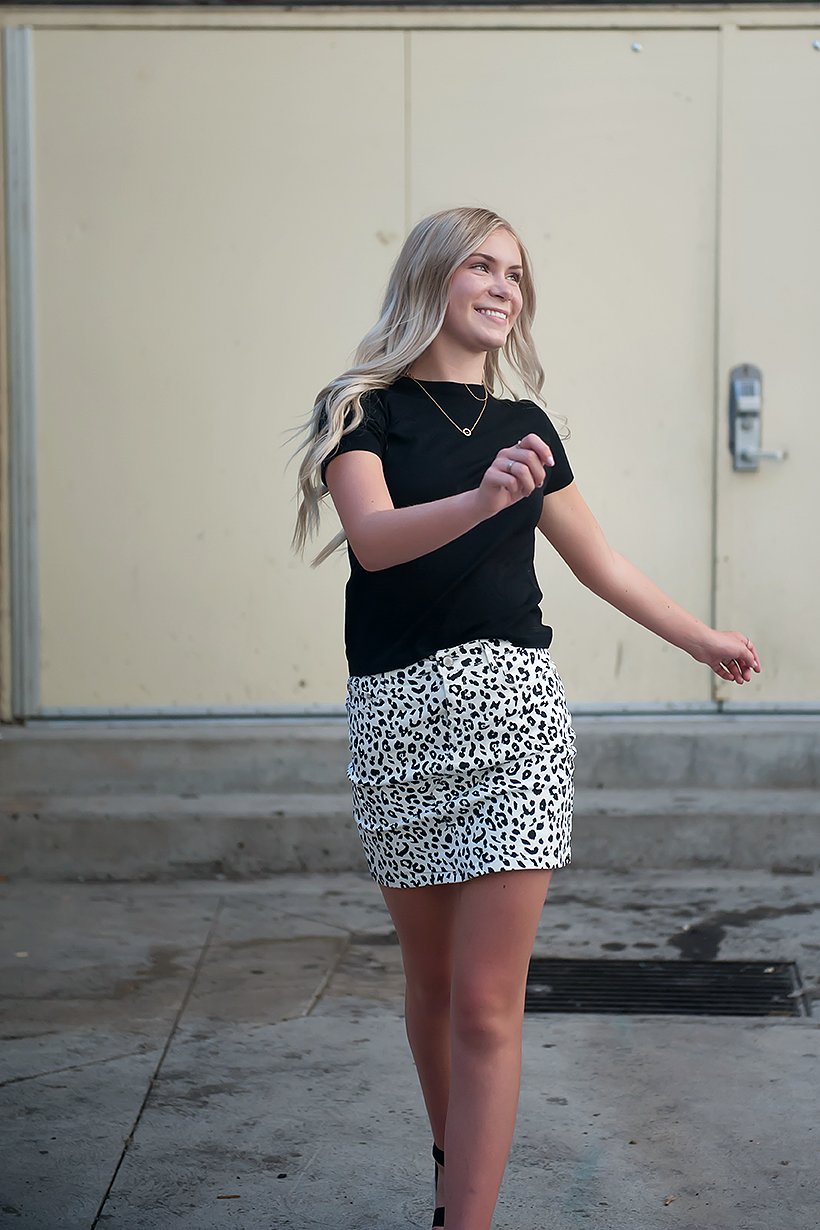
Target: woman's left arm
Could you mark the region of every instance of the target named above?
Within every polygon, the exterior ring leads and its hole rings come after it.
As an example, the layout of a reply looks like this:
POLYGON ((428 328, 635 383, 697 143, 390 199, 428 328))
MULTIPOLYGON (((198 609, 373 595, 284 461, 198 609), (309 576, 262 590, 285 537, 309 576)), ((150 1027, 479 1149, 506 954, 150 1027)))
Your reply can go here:
POLYGON ((687 652, 697 661, 707 664, 720 678, 741 684, 761 669, 757 653, 751 641, 740 633, 716 631, 688 612, 662 591, 632 563, 609 545, 600 526, 573 481, 565 488, 545 495, 538 527, 582 583, 594 593, 635 621, 665 640, 687 652))

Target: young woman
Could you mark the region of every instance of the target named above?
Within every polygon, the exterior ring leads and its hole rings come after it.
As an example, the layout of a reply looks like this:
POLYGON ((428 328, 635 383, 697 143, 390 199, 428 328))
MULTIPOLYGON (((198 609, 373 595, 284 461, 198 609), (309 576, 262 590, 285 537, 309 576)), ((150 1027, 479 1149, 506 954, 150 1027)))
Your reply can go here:
POLYGON ((535 528, 545 535, 582 583, 623 613, 738 685, 761 668, 753 643, 742 634, 714 631, 674 602, 609 544, 578 490, 564 447, 538 399, 544 378, 532 338, 535 294, 529 254, 508 221, 483 208, 453 208, 425 218, 410 231, 391 273, 380 318, 358 347, 352 367, 320 390, 308 425, 293 546, 300 551, 318 524, 318 503, 328 489, 344 529, 315 559, 314 566, 347 540, 350 574, 346 589, 345 637, 353 812, 371 874, 380 888, 398 934, 406 980, 404 1019, 433 1134, 437 1199, 434 1224, 450 1230, 488 1230, 512 1141, 519 1096, 524 994, 530 955, 553 870, 569 864, 575 746, 562 683, 548 653, 553 630, 542 623, 533 559, 535 528), (501 351, 532 400, 507 398, 499 363, 501 351))

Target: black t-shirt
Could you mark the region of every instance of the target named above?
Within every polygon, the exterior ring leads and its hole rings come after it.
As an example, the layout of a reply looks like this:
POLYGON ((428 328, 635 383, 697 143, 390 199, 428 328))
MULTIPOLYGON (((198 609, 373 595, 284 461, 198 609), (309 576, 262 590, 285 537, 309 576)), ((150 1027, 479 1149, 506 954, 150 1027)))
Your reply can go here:
MULTIPOLYGON (((524 647, 550 646, 553 630, 542 623, 539 604, 543 596, 534 571, 535 530, 542 511, 544 494, 567 487, 574 477, 563 445, 546 412, 533 402, 491 398, 471 437, 465 437, 411 378, 404 375, 389 387, 368 392, 363 398, 364 420, 358 428, 345 434, 320 471, 323 483, 328 463, 341 452, 363 449, 381 457, 386 483, 395 508, 422 504, 476 488, 498 452, 534 431, 551 447, 556 466, 546 468, 545 485, 441 547, 415 559, 377 571, 364 570, 348 542, 350 573, 345 595, 345 645, 349 675, 369 675, 405 667, 437 651, 477 638, 501 638, 524 647)), ((481 409, 483 386, 441 381, 423 382, 450 417, 462 426, 473 427, 481 409)))

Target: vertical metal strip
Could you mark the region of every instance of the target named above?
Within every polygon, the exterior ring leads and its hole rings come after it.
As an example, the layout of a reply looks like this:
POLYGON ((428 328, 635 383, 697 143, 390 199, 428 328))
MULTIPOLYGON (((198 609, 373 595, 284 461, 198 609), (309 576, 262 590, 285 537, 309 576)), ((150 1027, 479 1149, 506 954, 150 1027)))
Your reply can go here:
POLYGON ((37 712, 40 700, 39 647, 39 591, 37 566, 34 278, 34 188, 32 150, 33 108, 32 27, 7 27, 3 38, 6 189, 5 201, 8 284, 9 437, 8 473, 10 529, 10 578, 12 711, 14 718, 24 718, 37 712))
POLYGON ((405 30, 403 39, 404 61, 403 65, 404 75, 404 177, 404 236, 408 234, 413 223, 412 204, 413 181, 412 176, 412 108, 413 99, 412 88, 412 48, 413 30, 405 30))
MULTIPOLYGON (((727 435, 726 379, 724 375, 723 315, 725 311, 723 266, 724 248, 727 108, 728 98, 726 86, 727 56, 731 49, 731 38, 737 28, 729 23, 721 23, 718 33, 716 116, 715 237, 714 254, 713 339, 714 387, 713 410, 713 445, 711 487, 712 515, 711 572, 711 599, 710 624, 715 629, 721 617, 720 587, 721 583, 721 507, 720 475, 727 435)), ((720 712, 725 702, 728 687, 712 672, 710 678, 712 701, 720 712)))

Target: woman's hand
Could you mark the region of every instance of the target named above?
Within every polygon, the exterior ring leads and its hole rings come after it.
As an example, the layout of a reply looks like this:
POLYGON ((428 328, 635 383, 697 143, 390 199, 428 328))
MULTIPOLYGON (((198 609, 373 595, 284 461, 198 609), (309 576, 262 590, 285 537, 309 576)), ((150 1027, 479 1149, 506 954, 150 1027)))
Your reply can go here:
POLYGON ((743 635, 733 631, 725 632, 710 630, 710 635, 706 643, 699 645, 692 655, 696 660, 709 665, 720 678, 742 684, 751 680, 752 672, 760 673, 761 667, 757 653, 751 641, 743 635))
POLYGON ((528 496, 538 487, 543 486, 546 475, 546 468, 555 465, 551 449, 536 433, 530 433, 515 445, 501 449, 483 477, 477 492, 477 500, 484 516, 488 518, 528 496))

